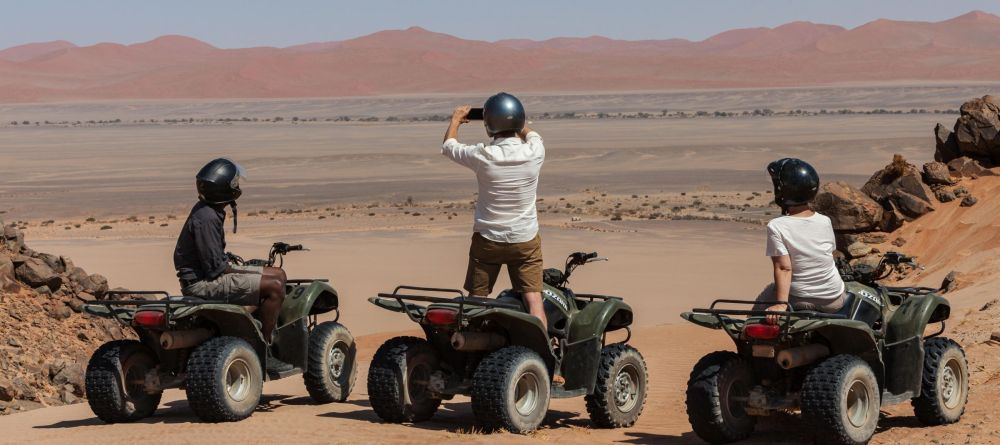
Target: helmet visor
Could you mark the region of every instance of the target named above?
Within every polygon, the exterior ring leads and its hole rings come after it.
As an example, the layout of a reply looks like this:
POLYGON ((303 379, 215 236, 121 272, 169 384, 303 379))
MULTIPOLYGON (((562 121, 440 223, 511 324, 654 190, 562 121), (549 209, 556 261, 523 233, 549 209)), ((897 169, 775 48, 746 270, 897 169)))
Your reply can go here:
POLYGON ((241 181, 249 179, 245 168, 240 164, 233 160, 229 158, 223 158, 231 163, 235 167, 236 171, 231 182, 232 187, 235 189, 239 189, 241 181))

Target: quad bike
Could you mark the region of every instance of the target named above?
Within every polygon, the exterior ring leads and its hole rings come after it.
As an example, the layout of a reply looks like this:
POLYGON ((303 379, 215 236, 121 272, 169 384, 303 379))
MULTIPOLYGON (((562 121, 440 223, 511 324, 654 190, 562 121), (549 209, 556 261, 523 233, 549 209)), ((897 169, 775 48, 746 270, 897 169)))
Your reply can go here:
MULTIPOLYGON (((191 408, 198 417, 207 422, 237 421, 249 417, 258 405, 264 381, 302 374, 310 397, 321 403, 346 401, 356 379, 355 342, 348 330, 338 322, 338 293, 323 279, 287 280, 286 294, 270 349, 262 336, 260 322, 242 306, 190 297, 173 297, 162 291, 133 291, 111 292, 106 300, 88 302, 84 309, 91 314, 114 319, 133 328, 139 340, 114 340, 103 345, 92 355, 87 368, 85 381, 89 405, 98 418, 108 423, 131 422, 152 415, 157 408, 164 388, 184 388, 191 408), (268 354, 294 366, 292 370, 281 373, 268 373, 263 364, 268 354), (160 300, 113 300, 137 295, 164 295, 160 300), (336 313, 335 321, 317 322, 317 316, 331 311, 336 313)), ((300 245, 290 245, 278 242, 272 246, 267 260, 243 260, 230 254, 230 260, 241 265, 281 266, 284 254, 305 249, 300 245)))
MULTIPOLYGON (((799 411, 818 443, 845 444, 866 444, 875 432, 881 407, 911 401, 918 421, 929 426, 957 422, 963 414, 968 395, 968 367, 964 351, 956 342, 941 336, 950 313, 950 304, 937 289, 922 287, 891 287, 878 284, 900 265, 918 267, 913 258, 894 252, 886 253, 877 267, 852 267, 842 264, 840 271, 847 285, 847 304, 836 314, 796 310, 786 303, 787 311, 769 311, 718 308, 722 305, 754 305, 753 301, 717 300, 707 309, 694 309, 681 317, 700 326, 724 331, 736 343, 736 352, 721 351, 708 354, 695 365, 687 387, 687 415, 696 435, 711 443, 725 443, 745 439, 753 432, 757 418, 779 411, 799 411), (940 322, 940 329, 927 335, 927 325, 940 322), (767 323, 767 314, 777 318, 777 323, 767 323)), ((779 302, 756 302, 768 307, 779 302)))
POLYGON ((374 355, 368 377, 368 391, 372 407, 378 416, 389 423, 418 422, 431 418, 443 400, 449 400, 459 394, 470 396, 475 417, 484 428, 526 433, 537 429, 546 415, 551 398, 585 397, 590 419, 600 427, 626 427, 634 424, 643 410, 646 395, 647 369, 641 354, 627 343, 631 335, 632 310, 621 298, 601 295, 577 294, 566 286, 575 267, 602 259, 595 254, 575 253, 569 256, 564 270, 550 269, 545 271, 543 297, 548 326, 528 313, 519 293, 507 289, 495 300, 465 296, 460 290, 398 286, 393 293, 382 293, 368 300, 379 307, 405 314, 422 327, 426 338, 396 337, 383 344, 374 355), (626 339, 609 344, 606 333, 625 329, 626 339), (405 291, 456 295, 454 298, 404 294, 405 291), (563 384, 553 384, 552 376, 559 374, 566 380, 563 384))

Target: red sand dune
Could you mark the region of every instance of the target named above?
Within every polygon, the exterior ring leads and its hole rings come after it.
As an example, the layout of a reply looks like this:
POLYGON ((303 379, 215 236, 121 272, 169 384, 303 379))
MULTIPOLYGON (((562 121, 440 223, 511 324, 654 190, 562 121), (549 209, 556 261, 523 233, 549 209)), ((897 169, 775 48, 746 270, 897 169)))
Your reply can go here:
POLYGON ((753 28, 727 31, 698 42, 680 39, 633 41, 614 40, 598 36, 537 41, 518 39, 493 42, 467 40, 418 28, 384 31, 345 41, 308 43, 285 48, 221 49, 184 36, 164 36, 148 42, 129 45, 106 43, 80 48, 63 41, 24 45, 0 51, 0 103, 89 99, 279 97, 307 97, 454 92, 483 92, 501 89, 520 91, 623 91, 687 88, 757 87, 834 84, 843 82, 993 80, 1000 78, 1000 16, 975 11, 940 23, 876 20, 853 29, 797 21, 774 28, 753 28), (497 70, 498 61, 516 60, 497 70))

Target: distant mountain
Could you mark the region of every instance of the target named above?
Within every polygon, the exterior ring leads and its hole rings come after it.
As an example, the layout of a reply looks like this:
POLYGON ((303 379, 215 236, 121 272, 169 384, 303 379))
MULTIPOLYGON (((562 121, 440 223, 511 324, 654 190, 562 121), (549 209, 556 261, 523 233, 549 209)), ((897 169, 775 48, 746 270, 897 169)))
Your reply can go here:
POLYGON ((283 48, 270 47, 223 49, 185 36, 164 36, 148 42, 129 45, 106 43, 83 47, 62 41, 24 45, 0 51, 0 102, 20 102, 99 99, 306 97, 508 91, 617 91, 692 88, 764 87, 831 84, 844 82, 1000 80, 1000 17, 976 11, 941 22, 912 22, 880 19, 852 29, 799 21, 772 28, 733 29, 696 42, 681 39, 626 41, 597 36, 543 40, 510 39, 493 42, 463 39, 417 27, 383 31, 348 40, 310 43, 283 48))

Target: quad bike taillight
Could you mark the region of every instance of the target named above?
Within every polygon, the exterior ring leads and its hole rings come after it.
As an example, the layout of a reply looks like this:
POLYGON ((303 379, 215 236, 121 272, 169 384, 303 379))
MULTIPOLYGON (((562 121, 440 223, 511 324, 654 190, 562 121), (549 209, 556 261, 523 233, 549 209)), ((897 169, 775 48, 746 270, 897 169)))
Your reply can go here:
POLYGON ((780 326, 773 324, 749 324, 744 327, 743 332, 747 337, 760 340, 772 340, 778 338, 780 334, 780 326))
POLYGON ((133 316, 133 324, 145 327, 165 327, 165 321, 166 317, 164 312, 156 310, 146 310, 142 311, 137 311, 133 316))
POLYGON ((437 325, 450 325, 455 323, 458 315, 458 311, 453 309, 438 308, 434 308, 426 311, 424 318, 424 321, 430 324, 437 325))

